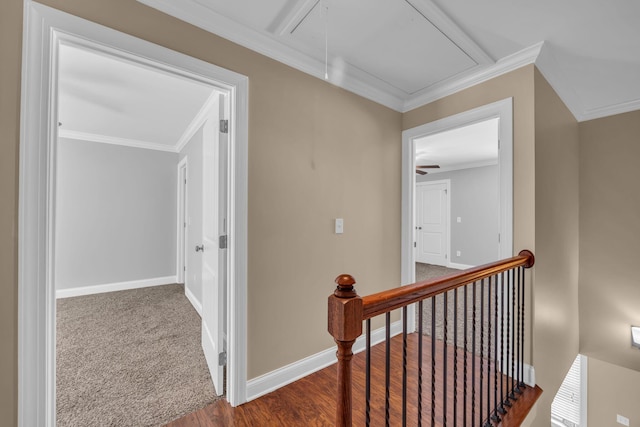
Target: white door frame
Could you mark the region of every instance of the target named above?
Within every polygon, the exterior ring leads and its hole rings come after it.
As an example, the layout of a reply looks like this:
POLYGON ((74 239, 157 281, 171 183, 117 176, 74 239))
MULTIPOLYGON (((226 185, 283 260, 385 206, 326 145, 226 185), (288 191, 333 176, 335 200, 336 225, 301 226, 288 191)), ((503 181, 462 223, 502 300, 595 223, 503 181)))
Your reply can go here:
MULTIPOLYGON (((451 179, 442 179, 444 180, 439 180, 420 182, 416 182, 414 189, 414 195, 418 186, 438 184, 444 184, 446 187, 446 200, 445 204, 446 210, 446 234, 447 232, 446 241, 446 267, 450 267, 451 261, 451 217, 451 179)), ((414 250, 414 264, 415 262, 415 252, 419 246, 418 241, 417 233, 414 226, 414 236, 417 247, 414 250)), ((414 212, 414 224, 416 221, 415 216, 418 212, 414 212)))
POLYGON ((246 401, 246 374, 247 238, 248 78, 242 75, 31 1, 25 0, 22 75, 18 247, 18 426, 23 427, 39 426, 55 427, 55 293, 53 288, 54 202, 57 128, 56 89, 57 51, 60 43, 88 44, 113 54, 187 78, 199 80, 228 92, 231 103, 229 133, 230 144, 229 163, 229 290, 227 298, 228 314, 228 374, 227 399, 234 407, 246 401))
MULTIPOLYGON (((498 161, 500 190, 499 194, 500 206, 499 213, 500 235, 499 258, 504 259, 513 256, 513 111, 513 98, 507 98, 496 102, 403 131, 402 136, 402 192, 401 235, 401 281, 403 285, 415 282, 415 255, 413 246, 415 225, 414 221, 415 201, 415 140, 423 137, 494 118, 499 118, 499 152, 498 161)), ((415 328, 415 311, 412 306, 408 313, 408 324, 415 328)))
POLYGON ((186 182, 188 171, 188 156, 186 156, 177 164, 177 226, 177 231, 176 272, 177 283, 184 283, 186 288, 186 278, 185 274, 186 266, 186 253, 187 249, 186 244, 188 211, 188 199, 186 187, 186 182))

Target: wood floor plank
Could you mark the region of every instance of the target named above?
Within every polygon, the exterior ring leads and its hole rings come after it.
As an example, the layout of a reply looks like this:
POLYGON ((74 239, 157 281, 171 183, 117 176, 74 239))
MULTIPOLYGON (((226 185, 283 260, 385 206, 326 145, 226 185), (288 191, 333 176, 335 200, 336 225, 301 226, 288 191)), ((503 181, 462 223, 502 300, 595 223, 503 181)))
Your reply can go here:
MULTIPOLYGON (((336 367, 332 365, 273 392, 233 409, 225 400, 217 401, 193 414, 168 424, 167 427, 199 427, 222 426, 242 427, 251 426, 334 426, 335 415, 336 367)), ((482 425, 493 404, 495 377, 492 364, 490 368, 490 398, 488 410, 486 394, 487 375, 478 372, 473 377, 470 370, 474 358, 478 371, 481 362, 487 370, 487 361, 467 352, 467 389, 479 391, 481 382, 484 395, 481 407, 479 398, 468 398, 466 407, 462 398, 454 399, 454 384, 460 389, 464 388, 464 366, 465 354, 461 349, 456 353, 458 365, 454 365, 454 352, 450 346, 447 352, 447 375, 443 373, 444 345, 443 341, 436 341, 435 382, 436 386, 435 425, 440 426, 445 425, 453 425, 454 405, 458 426, 482 425), (441 389, 446 380, 447 387, 446 411, 441 389), (454 372, 454 366, 458 367, 457 376, 454 372)), ((384 425, 385 411, 385 351, 384 344, 372 347, 371 386, 372 391, 371 412, 371 426, 384 425)), ((402 425, 402 336, 392 338, 391 349, 390 425, 402 425)), ((418 426, 418 359, 417 354, 418 334, 409 334, 407 344, 408 359, 407 364, 407 426, 418 426)), ((365 368, 365 354, 361 353, 353 358, 353 425, 365 425, 365 368)), ((431 341, 429 337, 423 335, 423 392, 422 401, 423 425, 430 425, 432 408, 431 403, 432 389, 431 341)), ((538 388, 527 387, 525 393, 514 404, 500 426, 518 426, 542 391, 538 388)), ((500 380, 505 384, 511 380, 498 374, 497 393, 500 400, 500 380)))

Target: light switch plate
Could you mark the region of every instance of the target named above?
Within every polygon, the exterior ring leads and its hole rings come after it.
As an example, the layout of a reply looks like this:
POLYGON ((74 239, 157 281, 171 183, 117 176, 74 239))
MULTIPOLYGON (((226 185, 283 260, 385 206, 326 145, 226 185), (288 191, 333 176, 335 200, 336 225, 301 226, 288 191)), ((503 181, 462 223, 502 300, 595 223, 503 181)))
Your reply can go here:
POLYGON ((341 218, 336 218, 335 221, 335 233, 338 234, 343 234, 344 230, 344 220, 341 218))
POLYGON ((620 424, 628 427, 629 425, 629 419, 621 415, 617 414, 617 422, 620 424))

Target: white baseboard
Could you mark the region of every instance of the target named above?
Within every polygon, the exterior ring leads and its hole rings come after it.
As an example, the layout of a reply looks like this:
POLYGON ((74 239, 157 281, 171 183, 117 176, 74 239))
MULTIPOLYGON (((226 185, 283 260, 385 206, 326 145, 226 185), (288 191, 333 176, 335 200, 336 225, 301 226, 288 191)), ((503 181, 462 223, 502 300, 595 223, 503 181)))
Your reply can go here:
MULTIPOLYGON (((336 353, 336 348, 333 347, 320 352, 270 372, 250 380, 247 383, 247 402, 271 392, 332 364, 337 362, 336 353)), ((385 338, 385 328, 383 327, 371 332, 371 337, 372 345, 383 342, 385 338)), ((356 341, 353 347, 353 354, 355 354, 365 350, 365 336, 361 335, 356 341)), ((391 337, 402 333, 402 320, 391 323, 391 337)))
POLYGON ((450 261, 448 267, 450 268, 464 270, 475 267, 474 265, 469 265, 451 262, 450 261))
POLYGON ((176 276, 169 276, 165 277, 162 277, 130 281, 80 287, 56 290, 56 299, 66 298, 87 295, 134 289, 178 283, 176 281, 176 276))
POLYGON ((202 306, 200 302, 193 294, 185 284, 185 295, 186 297, 190 302, 200 317, 202 317, 202 306))

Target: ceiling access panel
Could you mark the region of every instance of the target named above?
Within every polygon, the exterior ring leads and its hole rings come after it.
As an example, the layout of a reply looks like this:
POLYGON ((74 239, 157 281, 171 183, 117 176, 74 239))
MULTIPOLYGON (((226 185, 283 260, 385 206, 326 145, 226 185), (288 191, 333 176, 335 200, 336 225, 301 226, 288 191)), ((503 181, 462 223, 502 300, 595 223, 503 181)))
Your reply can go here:
MULTIPOLYGON (((347 68, 352 67, 366 72, 409 95, 424 89, 445 79, 491 61, 489 57, 485 54, 441 13, 433 13, 435 6, 429 2, 429 8, 418 9, 407 1, 369 0, 353 0, 348 2, 337 0, 306 2, 300 6, 299 12, 290 14, 295 20, 290 21, 281 31, 281 36, 287 44, 297 47, 307 46, 309 55, 320 61, 325 60, 325 35, 328 43, 328 59, 331 64, 338 58, 347 64, 347 68), (471 54, 462 49, 460 45, 471 46, 471 54), (445 34, 441 27, 446 27, 451 34, 445 34), (426 13, 431 13, 433 17, 427 17, 426 13), (442 24, 437 26, 434 22, 442 24)), ((425 0, 419 0, 420 5, 426 5, 425 0)))

